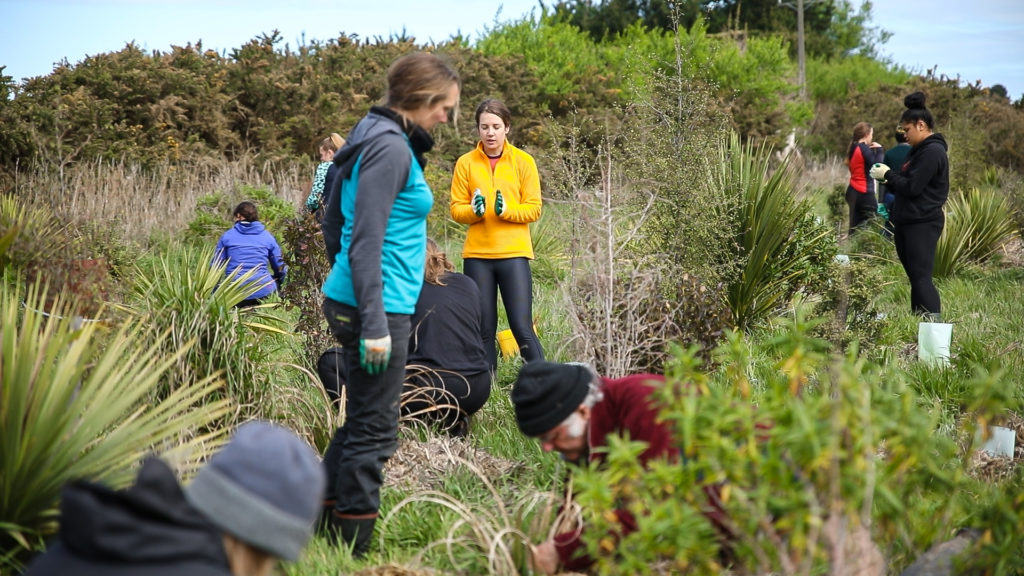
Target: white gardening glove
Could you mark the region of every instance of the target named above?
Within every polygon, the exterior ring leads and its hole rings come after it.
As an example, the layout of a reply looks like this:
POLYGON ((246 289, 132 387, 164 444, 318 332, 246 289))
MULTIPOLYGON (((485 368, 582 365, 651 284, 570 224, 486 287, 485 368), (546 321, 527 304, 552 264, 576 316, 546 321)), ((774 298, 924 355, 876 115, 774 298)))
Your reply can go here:
POLYGON ((480 189, 478 187, 474 193, 472 200, 472 206, 474 214, 478 217, 483 217, 486 209, 486 201, 480 189))
POLYGON ((884 164, 877 163, 872 166, 869 172, 870 176, 877 181, 886 182, 886 176, 890 170, 888 166, 884 164))
POLYGON ((375 375, 383 373, 387 368, 390 358, 392 344, 390 335, 385 335, 384 337, 375 339, 360 339, 360 365, 368 374, 375 375))

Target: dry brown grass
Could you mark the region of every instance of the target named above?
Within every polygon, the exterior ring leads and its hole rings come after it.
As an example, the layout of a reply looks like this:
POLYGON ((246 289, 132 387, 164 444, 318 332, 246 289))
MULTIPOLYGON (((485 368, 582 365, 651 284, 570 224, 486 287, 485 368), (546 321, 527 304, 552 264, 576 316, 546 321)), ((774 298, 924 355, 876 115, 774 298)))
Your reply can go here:
POLYGON ((209 194, 232 191, 238 186, 269 187, 275 194, 298 207, 305 200, 313 168, 298 162, 282 168, 256 162, 249 157, 233 162, 196 161, 173 164, 166 163, 148 170, 124 160, 114 162, 99 160, 67 169, 61 172, 48 167, 41 167, 19 174, 14 183, 14 194, 29 205, 46 208, 65 221, 88 221, 116 226, 127 240, 144 241, 154 232, 173 234, 185 229, 194 214, 198 199, 209 194))

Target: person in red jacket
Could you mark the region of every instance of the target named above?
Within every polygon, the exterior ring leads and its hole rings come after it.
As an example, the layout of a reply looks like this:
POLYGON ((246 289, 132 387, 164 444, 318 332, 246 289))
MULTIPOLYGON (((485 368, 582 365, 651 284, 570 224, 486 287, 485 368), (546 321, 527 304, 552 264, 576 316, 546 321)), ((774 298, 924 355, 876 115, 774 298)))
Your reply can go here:
POLYGON ((849 232, 852 233, 875 215, 878 207, 873 179, 868 175, 873 164, 881 162, 884 157, 885 149, 877 142, 873 141, 873 128, 868 122, 859 122, 854 127, 852 139, 847 151, 847 164, 851 173, 845 199, 849 207, 849 232))
MULTIPOLYGON (((669 425, 656 419, 660 408, 652 397, 652 393, 666 382, 662 375, 638 374, 619 379, 602 378, 583 365, 536 361, 524 365, 513 386, 511 396, 518 426, 526 436, 538 438, 544 451, 558 451, 565 460, 574 463, 603 462, 607 454, 595 449, 607 446, 607 439, 611 434, 628 435, 631 440, 647 442, 648 446, 639 457, 642 466, 657 458, 678 459, 680 454, 669 425)), ((553 574, 560 564, 566 570, 586 570, 594 561, 583 553, 579 531, 560 534, 534 547, 534 566, 539 573, 553 574)), ((724 516, 715 487, 709 486, 704 489, 711 502, 705 515, 717 525, 724 516)), ((617 513, 624 535, 637 529, 636 520, 626 511, 620 509, 617 513)))

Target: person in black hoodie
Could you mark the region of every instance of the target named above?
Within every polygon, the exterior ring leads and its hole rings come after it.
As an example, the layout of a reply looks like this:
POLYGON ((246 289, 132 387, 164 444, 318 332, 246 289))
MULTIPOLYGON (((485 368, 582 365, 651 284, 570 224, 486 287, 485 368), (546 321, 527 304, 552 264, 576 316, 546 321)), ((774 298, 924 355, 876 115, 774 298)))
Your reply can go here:
POLYGON ((894 225, 894 241, 898 256, 911 284, 911 309, 916 314, 924 314, 929 321, 941 322, 941 309, 940 296, 933 282, 932 276, 938 240, 944 227, 943 207, 949 195, 949 167, 946 142, 941 134, 934 132, 934 118, 925 105, 925 94, 915 91, 904 99, 905 110, 900 118, 900 127, 912 147, 901 167, 893 169, 884 164, 875 164, 870 171, 871 177, 885 183, 887 189, 896 196, 890 218, 894 225))
POLYGON ((468 432, 469 418, 485 404, 491 393, 491 375, 490 366, 480 334, 482 313, 479 291, 476 284, 470 277, 456 272, 446 255, 433 240, 428 239, 424 283, 411 320, 412 332, 410 339, 401 411, 407 416, 438 423, 453 436, 465 436, 468 432))
POLYGON ((133 486, 119 492, 87 481, 71 483, 63 489, 58 540, 30 565, 23 576, 52 576, 73 574, 77 576, 268 576, 278 558, 295 561, 311 536, 319 511, 325 476, 319 459, 312 449, 289 430, 264 422, 249 422, 239 428, 228 445, 218 452, 183 490, 170 466, 155 456, 144 461, 133 486))

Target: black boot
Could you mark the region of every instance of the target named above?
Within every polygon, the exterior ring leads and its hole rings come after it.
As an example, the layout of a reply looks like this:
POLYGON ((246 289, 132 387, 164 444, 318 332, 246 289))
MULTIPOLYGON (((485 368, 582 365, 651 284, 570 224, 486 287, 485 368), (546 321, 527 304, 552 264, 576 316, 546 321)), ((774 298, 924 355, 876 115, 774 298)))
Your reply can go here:
POLYGON ((370 546, 377 517, 364 517, 354 518, 342 516, 334 512, 331 517, 332 531, 334 535, 335 541, 351 547, 353 558, 359 558, 365 556, 370 546))
POLYGON ((317 534, 326 535, 330 538, 334 536, 329 534, 332 529, 331 522, 331 518, 337 501, 332 499, 323 501, 320 515, 316 527, 317 534))

